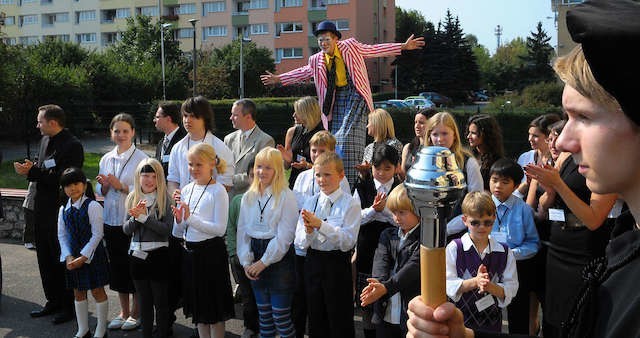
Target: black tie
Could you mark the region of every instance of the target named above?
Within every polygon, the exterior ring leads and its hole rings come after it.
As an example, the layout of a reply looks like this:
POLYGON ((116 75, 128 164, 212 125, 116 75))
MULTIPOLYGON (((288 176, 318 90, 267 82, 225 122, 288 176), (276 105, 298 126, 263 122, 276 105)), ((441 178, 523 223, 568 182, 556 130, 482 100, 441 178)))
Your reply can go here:
POLYGON ((168 151, 170 143, 170 141, 167 136, 165 136, 163 141, 162 152, 163 155, 168 155, 168 151))
POLYGON ((330 115, 333 101, 336 82, 336 68, 335 55, 330 57, 327 73, 327 89, 324 100, 323 105, 323 113, 326 115, 330 115))

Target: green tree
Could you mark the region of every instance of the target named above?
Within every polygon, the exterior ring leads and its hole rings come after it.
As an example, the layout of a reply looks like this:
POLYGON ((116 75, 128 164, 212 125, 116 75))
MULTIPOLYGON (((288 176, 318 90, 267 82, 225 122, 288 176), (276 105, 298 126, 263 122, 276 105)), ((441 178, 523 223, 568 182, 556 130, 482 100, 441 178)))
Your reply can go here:
POLYGON ((429 29, 430 22, 429 24, 418 10, 405 10, 399 7, 396 7, 395 19, 396 21, 396 33, 395 42, 405 42, 408 37, 412 34, 416 36, 423 36, 429 29))
MULTIPOLYGON (((121 34, 121 39, 112 46, 111 51, 123 61, 128 63, 141 64, 145 62, 160 62, 161 54, 161 21, 152 23, 150 16, 136 16, 127 18, 127 27, 121 34)), ((177 64, 186 62, 179 47, 179 43, 170 32, 165 32, 164 36, 165 64, 177 64)))
POLYGON ((526 55, 522 57, 525 67, 524 85, 540 82, 554 81, 554 72, 550 64, 554 51, 553 47, 548 43, 551 39, 542 28, 542 23, 539 21, 536 27, 536 31, 531 32, 531 36, 527 37, 526 43, 527 53, 526 55))
POLYGON ((488 69, 483 70, 483 78, 485 79, 488 89, 492 91, 497 91, 519 89, 523 88, 522 80, 522 76, 524 68, 524 64, 523 57, 527 55, 526 44, 522 38, 517 38, 499 47, 496 52, 492 57, 488 69))

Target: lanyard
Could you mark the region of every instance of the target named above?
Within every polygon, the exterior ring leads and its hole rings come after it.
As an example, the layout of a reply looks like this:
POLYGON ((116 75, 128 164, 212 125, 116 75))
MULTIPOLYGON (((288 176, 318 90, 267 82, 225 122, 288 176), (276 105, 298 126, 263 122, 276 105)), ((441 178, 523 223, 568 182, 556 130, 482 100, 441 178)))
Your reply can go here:
POLYGON ((264 206, 262 206, 259 199, 257 201, 259 206, 260 212, 260 223, 264 222, 263 221, 263 215, 264 211, 267 206, 273 195, 270 195, 266 202, 264 206))
POLYGON ((499 204, 502 205, 504 205, 506 209, 505 210, 501 217, 500 218, 500 214, 497 209, 496 212, 496 217, 498 221, 499 229, 501 232, 502 230, 502 220, 504 220, 505 219, 508 212, 509 212, 510 208, 503 204, 499 204))
MULTIPOLYGON (((121 174, 122 176, 124 170, 131 159, 135 152, 135 148, 133 151, 127 159, 121 169, 118 175, 116 175, 117 179, 120 180, 121 174)), ((115 176, 116 170, 115 168, 116 164, 116 157, 114 157, 112 158, 113 162, 113 170, 115 176)))
MULTIPOLYGON (((191 215, 195 214, 196 209, 199 204, 200 201, 206 191, 206 190, 212 181, 214 179, 211 177, 205 186, 202 192, 196 202, 196 203, 192 209, 191 206, 191 199, 193 192, 195 189, 195 183, 190 193, 188 203, 190 210, 192 210, 191 215)), ((186 227, 184 233, 184 240, 186 241, 187 234, 189 226, 186 223, 186 227)))

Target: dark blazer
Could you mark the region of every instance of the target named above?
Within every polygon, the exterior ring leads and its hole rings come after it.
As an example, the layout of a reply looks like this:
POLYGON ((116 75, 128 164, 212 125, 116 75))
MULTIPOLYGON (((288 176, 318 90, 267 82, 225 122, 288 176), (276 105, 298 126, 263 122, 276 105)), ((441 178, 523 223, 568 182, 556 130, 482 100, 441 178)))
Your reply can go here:
MULTIPOLYGON (((168 153, 165 155, 168 155, 175 144, 186 136, 187 134, 186 130, 181 126, 179 126, 178 129, 170 141, 168 148, 168 153)), ((161 139, 156 146, 156 150, 154 158, 158 160, 161 163, 164 170, 165 181, 168 173, 168 159, 166 163, 162 161, 162 153, 163 139, 161 139)))
POLYGON ((416 229, 410 234, 401 247, 399 247, 400 241, 398 234, 398 228, 396 227, 386 229, 381 233, 378 247, 375 253, 372 271, 372 277, 377 279, 387 288, 387 293, 374 303, 374 313, 372 322, 376 324, 383 322, 386 308, 389 304, 389 298, 398 291, 401 295, 401 309, 400 326, 403 334, 407 333, 406 323, 408 316, 406 311, 410 300, 420 294, 420 224, 416 229))

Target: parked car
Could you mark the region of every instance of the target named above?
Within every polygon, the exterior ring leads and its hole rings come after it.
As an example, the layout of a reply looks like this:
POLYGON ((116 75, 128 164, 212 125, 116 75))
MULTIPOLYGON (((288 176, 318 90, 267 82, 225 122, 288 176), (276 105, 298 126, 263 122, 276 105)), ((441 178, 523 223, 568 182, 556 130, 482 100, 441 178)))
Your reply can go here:
POLYGON ((436 92, 423 92, 419 93, 419 97, 420 96, 430 100, 431 101, 437 106, 440 107, 445 107, 452 106, 453 102, 449 97, 443 95, 436 92))
POLYGON ((420 109, 428 109, 435 108, 435 104, 431 101, 430 100, 423 97, 415 96, 412 96, 405 98, 404 102, 415 108, 420 109))
POLYGON ((388 108, 405 108, 412 107, 402 100, 395 100, 391 99, 393 100, 379 101, 374 102, 374 107, 377 108, 387 109, 388 108))
POLYGON ((472 93, 472 97, 473 101, 487 102, 490 99, 488 95, 486 90, 479 90, 477 91, 473 91, 472 93))

